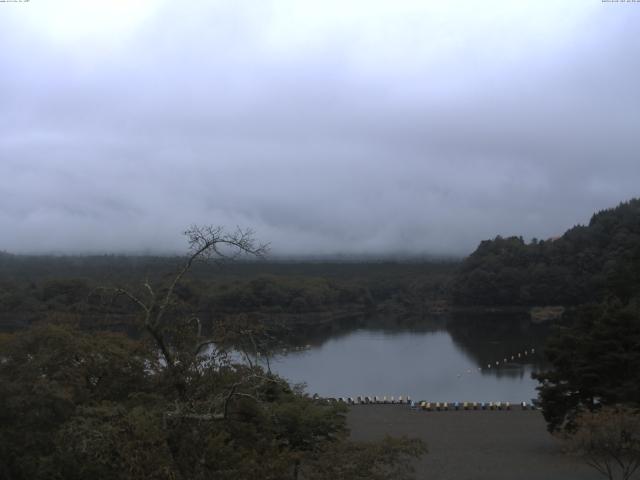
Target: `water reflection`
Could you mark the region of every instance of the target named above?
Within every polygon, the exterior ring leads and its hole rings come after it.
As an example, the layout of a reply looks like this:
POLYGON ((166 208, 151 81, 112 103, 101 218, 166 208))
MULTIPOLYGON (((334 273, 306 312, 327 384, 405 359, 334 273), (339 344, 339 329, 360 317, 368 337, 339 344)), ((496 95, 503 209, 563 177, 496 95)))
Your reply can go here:
POLYGON ((273 369, 293 382, 306 382, 309 392, 323 396, 392 395, 410 395, 415 399, 426 399, 436 401, 528 401, 536 395, 535 388, 538 383, 531 379, 531 373, 541 367, 541 352, 547 328, 531 324, 526 318, 511 317, 507 318, 470 316, 444 317, 414 324, 387 318, 365 322, 361 320, 338 328, 334 325, 328 330, 309 332, 297 339, 310 345, 309 349, 276 357, 271 365, 273 369), (536 353, 525 355, 532 347, 536 353))

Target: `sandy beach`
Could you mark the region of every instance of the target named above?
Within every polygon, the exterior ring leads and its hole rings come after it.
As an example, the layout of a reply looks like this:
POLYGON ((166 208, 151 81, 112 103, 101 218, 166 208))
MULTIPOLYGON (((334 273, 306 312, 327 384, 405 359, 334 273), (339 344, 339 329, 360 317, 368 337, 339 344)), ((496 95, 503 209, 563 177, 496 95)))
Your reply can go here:
POLYGON ((365 405, 351 407, 348 416, 352 437, 357 440, 371 440, 380 438, 387 434, 398 436, 406 435, 423 439, 427 443, 429 453, 416 462, 416 478, 434 480, 593 480, 604 478, 593 469, 583 464, 581 459, 564 454, 560 443, 546 432, 544 419, 539 411, 463 411, 425 412, 398 405, 365 405))

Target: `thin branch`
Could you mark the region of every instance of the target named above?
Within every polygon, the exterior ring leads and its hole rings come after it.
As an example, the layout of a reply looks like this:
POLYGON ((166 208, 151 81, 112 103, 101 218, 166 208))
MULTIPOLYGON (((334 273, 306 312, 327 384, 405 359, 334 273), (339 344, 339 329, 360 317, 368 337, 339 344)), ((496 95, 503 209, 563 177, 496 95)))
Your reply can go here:
POLYGON ((628 474, 625 478, 625 480, 630 479, 633 475, 640 467, 640 458, 637 458, 639 459, 633 461, 629 466, 627 470, 628 474))
POLYGON ((199 343, 194 350, 194 354, 195 356, 199 355, 200 351, 205 347, 212 344, 215 344, 216 341, 212 339, 208 339, 199 343))
POLYGON ((595 469, 600 473, 612 480, 611 471, 608 462, 604 461, 604 467, 601 462, 594 458, 586 457, 585 459, 585 463, 595 469))
POLYGON ((147 290, 149 291, 151 298, 155 300, 155 294, 149 282, 148 277, 145 281, 144 285, 147 290))
POLYGON ((123 295, 125 296, 142 308, 147 314, 150 313, 150 308, 143 302, 134 295, 127 290, 123 288, 116 288, 115 291, 116 295, 123 295))

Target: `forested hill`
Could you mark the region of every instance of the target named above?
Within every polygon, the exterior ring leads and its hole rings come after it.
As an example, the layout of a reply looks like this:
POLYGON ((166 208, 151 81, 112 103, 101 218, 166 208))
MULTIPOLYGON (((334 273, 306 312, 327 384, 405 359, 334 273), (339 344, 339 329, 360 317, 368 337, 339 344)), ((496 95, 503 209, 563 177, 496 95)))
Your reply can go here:
POLYGON ((612 208, 595 213, 587 226, 574 226, 558 239, 534 240, 527 244, 520 236, 482 241, 476 251, 463 261, 452 283, 451 292, 454 304, 495 306, 508 305, 574 305, 600 300, 612 294, 626 302, 633 296, 640 294, 640 199, 636 198, 612 208))

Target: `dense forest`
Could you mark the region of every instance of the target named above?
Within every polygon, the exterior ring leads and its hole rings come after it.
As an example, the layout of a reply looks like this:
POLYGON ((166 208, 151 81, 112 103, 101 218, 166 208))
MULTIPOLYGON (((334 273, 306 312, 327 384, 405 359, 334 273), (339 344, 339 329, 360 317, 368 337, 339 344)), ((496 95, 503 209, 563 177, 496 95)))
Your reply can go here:
MULTIPOLYGON (((378 442, 350 442, 343 403, 309 397, 302 388, 286 382, 261 363, 269 337, 261 322, 233 315, 226 321, 214 322, 207 327, 199 317, 184 279, 198 260, 219 256, 219 245, 229 245, 243 252, 259 257, 261 250, 246 233, 226 235, 220 228, 193 228, 189 233, 190 250, 172 275, 145 279, 132 286, 94 287, 85 280, 54 277, 34 285, 29 276, 6 283, 9 288, 17 283, 28 290, 12 289, 4 297, 14 295, 13 313, 25 308, 24 300, 42 319, 30 328, 0 336, 0 478, 20 480, 47 479, 233 479, 361 479, 412 478, 411 459, 426 453, 425 445, 419 440, 387 438, 378 442), (131 314, 130 323, 136 327, 136 335, 104 331, 96 324, 87 332, 87 322, 73 322, 105 309, 107 313, 119 308, 131 314), (104 296, 112 299, 105 308, 104 296), (236 358, 241 351, 245 360, 236 358)), ((5 268, 16 268, 17 259, 5 256, 5 268)), ((14 270, 24 276, 24 268, 14 270)), ((258 290, 266 288, 263 280, 258 290)))
POLYGON ((522 237, 497 238, 481 242, 477 249, 463 261, 451 285, 450 291, 453 303, 459 305, 485 305, 489 306, 516 305, 530 306, 537 305, 577 305, 614 296, 625 302, 640 292, 640 199, 633 199, 617 206, 594 214, 587 226, 575 226, 557 239, 524 241, 522 237))
MULTIPOLYGON (((378 262, 374 263, 346 262, 331 263, 260 261, 229 262, 221 265, 202 263, 194 265, 189 277, 178 286, 176 293, 186 311, 197 312, 208 323, 226 316, 241 313, 293 326, 308 326, 342 319, 369 316, 379 311, 391 311, 408 315, 420 315, 446 302, 446 285, 457 263, 453 261, 378 262)), ((130 303, 104 294, 106 288, 120 286, 136 289, 141 286, 145 278, 159 280, 169 276, 179 268, 181 257, 77 256, 25 256, 2 253, 0 257, 0 325, 4 330, 12 330, 51 320, 73 322, 87 328, 128 328, 137 312, 130 303)))

